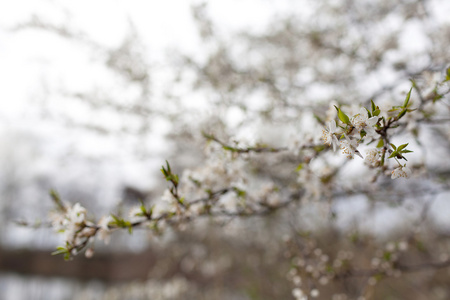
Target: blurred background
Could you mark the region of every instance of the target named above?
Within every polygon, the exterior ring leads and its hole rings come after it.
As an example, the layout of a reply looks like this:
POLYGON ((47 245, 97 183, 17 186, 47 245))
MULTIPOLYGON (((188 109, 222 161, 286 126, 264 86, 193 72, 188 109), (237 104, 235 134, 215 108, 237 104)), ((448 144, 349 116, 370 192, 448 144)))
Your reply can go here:
MULTIPOLYGON (((202 166, 208 150, 202 131, 207 130, 227 142, 239 141, 243 145, 265 144, 294 149, 297 142, 319 141, 321 126, 314 121, 314 115, 324 119, 331 104, 366 105, 373 99, 379 105, 402 102, 414 78, 418 86, 414 98, 433 97, 434 82, 444 79, 450 59, 450 2, 444 0, 360 1, 345 0, 315 1, 308 0, 158 1, 87 1, 22 0, 0 3, 0 299, 293 299, 292 285, 286 278, 290 263, 285 254, 287 236, 298 228, 319 229, 321 238, 337 249, 355 228, 369 233, 382 240, 407 228, 425 213, 429 216, 424 226, 433 233, 428 235, 445 244, 441 250, 447 254, 450 228, 449 177, 450 131, 446 122, 412 124, 404 137, 414 141, 410 164, 424 177, 394 186, 390 181, 377 182, 383 191, 370 189, 370 177, 353 162, 341 165, 348 176, 332 185, 319 180, 317 200, 332 206, 337 215, 332 224, 315 209, 282 211, 274 215, 219 224, 204 219, 186 229, 170 231, 160 237, 139 229, 131 235, 115 233, 109 246, 96 242, 96 255, 90 259, 79 256, 68 262, 49 254, 64 240, 45 225, 53 205, 48 194, 51 189, 57 190, 65 202, 85 205, 94 221, 111 212, 120 214, 139 204, 139 200, 149 203, 160 197, 167 185, 159 170, 167 158, 178 173, 202 166)), ((257 180, 274 182, 282 186, 297 184, 296 155, 256 156, 248 168, 257 180)), ((448 269, 426 278, 433 282, 413 299, 449 299, 448 269)), ((379 294, 373 299, 408 299, 411 285, 394 283, 394 291, 379 294)), ((430 110, 430 115, 446 121, 449 116, 449 100, 447 95, 430 110)), ((324 292, 319 299, 353 299, 349 291, 348 296, 324 292)))

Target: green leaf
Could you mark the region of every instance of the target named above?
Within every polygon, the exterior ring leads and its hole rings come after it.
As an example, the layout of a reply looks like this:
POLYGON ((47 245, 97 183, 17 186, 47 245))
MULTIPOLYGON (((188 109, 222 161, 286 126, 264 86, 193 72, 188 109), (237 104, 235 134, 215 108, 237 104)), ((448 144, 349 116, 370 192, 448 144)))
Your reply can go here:
POLYGON ((376 106, 373 101, 372 99, 371 101, 371 109, 373 113, 376 109, 376 106))
POLYGON ((56 190, 52 189, 51 189, 49 193, 53 201, 54 200, 56 202, 60 202, 60 200, 61 202, 60 197, 56 190))
POLYGON ((407 146, 409 143, 405 144, 400 145, 397 149, 397 152, 401 152, 401 150, 403 150, 406 146, 407 148, 407 146))
POLYGON ((402 118, 406 113, 407 111, 407 109, 403 109, 398 115, 397 118, 398 119, 402 118))
POLYGON ((110 222, 110 224, 113 224, 121 228, 125 228, 132 225, 131 224, 129 221, 125 221, 125 220, 118 217, 112 214, 111 215, 114 220, 114 222, 110 222))
POLYGON ((380 163, 381 166, 384 166, 385 160, 385 151, 382 151, 382 153, 380 163))
POLYGON ((323 151, 325 148, 325 146, 323 145, 318 145, 314 146, 314 151, 319 152, 323 151))
POLYGON ((59 210, 65 212, 66 210, 66 208, 62 202, 62 201, 59 195, 56 190, 52 189, 51 189, 49 193, 51 198, 59 210))
POLYGON ((236 150, 236 149, 230 146, 222 146, 223 149, 227 151, 230 151, 235 152, 236 150))
POLYGON ((344 123, 346 124, 350 124, 350 120, 349 117, 336 106, 335 105, 336 111, 337 109, 339 119, 344 123))
POLYGON ((383 139, 380 139, 376 147, 378 148, 382 148, 384 146, 384 142, 383 139))
POLYGON ((236 193, 238 197, 242 198, 246 196, 246 191, 243 190, 235 187, 233 189, 236 193))
POLYGON ((397 156, 397 152, 395 151, 392 153, 391 154, 388 158, 388 159, 391 158, 396 157, 397 156))
POLYGON ((297 166, 296 170, 297 172, 303 169, 303 163, 301 163, 297 166))
POLYGON ((155 205, 152 205, 149 212, 148 213, 149 218, 151 218, 154 210, 155 205))
POLYGON ((65 253, 69 252, 68 251, 66 248, 62 247, 57 247, 57 250, 51 253, 51 255, 57 255, 65 253))
POLYGON ((113 214, 111 214, 112 217, 116 223, 122 222, 121 221, 118 217, 113 214))
POLYGON ((168 182, 170 180, 171 170, 170 166, 167 160, 166 161, 166 168, 163 166, 162 165, 161 171, 168 182))
POLYGON ((362 131, 361 129, 360 134, 361 139, 365 137, 363 136, 366 136, 366 133, 363 129, 362 131))
POLYGON ((411 86, 411 88, 408 93, 405 100, 404 99, 403 108, 406 108, 409 102, 411 94, 413 88, 411 86))
POLYGON ((394 144, 390 143, 391 146, 395 151, 397 148, 394 144))

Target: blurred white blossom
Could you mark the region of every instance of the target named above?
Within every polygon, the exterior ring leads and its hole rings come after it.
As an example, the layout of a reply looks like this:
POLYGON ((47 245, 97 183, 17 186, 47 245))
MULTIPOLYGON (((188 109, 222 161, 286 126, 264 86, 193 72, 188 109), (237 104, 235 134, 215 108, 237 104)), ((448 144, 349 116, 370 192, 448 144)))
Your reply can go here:
POLYGON ((106 243, 104 244, 109 244, 110 240, 111 229, 109 227, 109 223, 113 221, 114 220, 111 215, 107 215, 109 216, 103 216, 99 221, 97 225, 99 228, 98 238, 101 240, 102 240, 106 243))
POLYGON ((322 132, 322 139, 324 142, 326 144, 330 146, 332 145, 333 147, 333 151, 336 151, 337 145, 339 144, 338 140, 336 136, 336 124, 335 120, 332 120, 328 122, 328 124, 327 128, 323 129, 322 132))
POLYGON ((379 150, 375 148, 370 148, 372 149, 368 149, 364 152, 366 153, 365 162, 369 165, 373 166, 373 167, 377 166, 379 158, 380 158, 380 152, 379 150))
POLYGON ((401 177, 405 178, 409 178, 411 175, 411 170, 405 165, 406 166, 401 166, 397 168, 392 171, 392 175, 391 177, 392 179, 396 179, 401 177))

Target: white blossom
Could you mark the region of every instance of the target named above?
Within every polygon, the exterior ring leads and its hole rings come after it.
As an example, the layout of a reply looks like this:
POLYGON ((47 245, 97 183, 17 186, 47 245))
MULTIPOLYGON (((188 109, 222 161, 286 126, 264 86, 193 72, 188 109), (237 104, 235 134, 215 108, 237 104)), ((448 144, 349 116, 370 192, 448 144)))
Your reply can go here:
POLYGON ((300 288, 295 288, 292 290, 292 294, 296 299, 297 300, 307 300, 307 296, 304 293, 300 288))
POLYGON ((110 240, 111 229, 109 227, 109 223, 113 221, 114 220, 111 215, 107 215, 109 216, 103 216, 99 221, 97 225, 100 228, 98 234, 99 239, 104 241, 106 245, 107 244, 108 244, 110 240))
POLYGON ((176 206, 177 200, 170 191, 170 190, 166 189, 163 194, 160 200, 155 202, 153 206, 152 214, 153 218, 158 218, 162 216, 167 213, 174 212, 176 211, 176 206))
POLYGON ((131 208, 129 212, 129 217, 131 222, 138 222, 146 220, 147 218, 143 213, 143 212, 140 206, 134 206, 136 207, 131 208))
POLYGON ((310 293, 311 297, 315 298, 319 296, 320 293, 319 292, 317 289, 312 289, 310 293))
POLYGON ((62 231, 65 229, 66 217, 65 213, 59 210, 58 211, 54 211, 50 212, 49 217, 51 221, 52 227, 55 231, 62 231))
POLYGON ((324 144, 326 144, 330 146, 332 145, 333 147, 333 151, 336 151, 337 145, 339 144, 338 140, 336 136, 336 129, 337 129, 335 120, 332 120, 328 122, 328 127, 322 130, 322 139, 324 142, 324 144))
POLYGON ((347 158, 352 159, 354 159, 353 158, 355 154, 363 158, 359 151, 357 150, 358 144, 356 140, 348 138, 348 136, 345 136, 345 139, 340 142, 340 150, 341 148, 343 154, 345 154, 347 158))
POLYGON ((103 216, 99 221, 97 225, 101 228, 99 229, 108 230, 109 230, 109 223, 113 221, 114 220, 111 215, 107 215, 109 216, 103 216))
POLYGON ((300 276, 294 276, 292 280, 295 285, 300 286, 302 281, 300 276))
POLYGON ((375 116, 370 118, 369 117, 368 113, 365 108, 361 108, 359 113, 352 117, 351 120, 351 124, 357 129, 359 133, 363 130, 366 132, 366 136, 369 137, 373 137, 377 134, 376 133, 374 126, 378 121, 378 117, 375 116))
POLYGON ((72 244, 76 243, 79 238, 78 234, 85 226, 86 209, 78 203, 68 208, 64 216, 64 219, 60 227, 63 232, 64 230, 66 241, 72 244))
POLYGON ((94 252, 93 248, 88 248, 85 252, 85 257, 88 258, 92 258, 94 254, 94 252))
POLYGON ((396 179, 400 177, 402 177, 407 178, 411 176, 411 170, 405 165, 406 166, 401 166, 397 168, 392 171, 392 175, 391 177, 392 179, 396 179))
POLYGON ((66 217, 69 221, 75 224, 79 224, 83 222, 84 222, 86 214, 86 209, 78 203, 75 204, 75 205, 67 210, 66 217))
POLYGON ((380 152, 379 150, 375 148, 372 148, 365 151, 366 155, 365 159, 365 163, 366 163, 372 166, 377 166, 379 158, 380 158, 380 152))
POLYGON ((140 206, 134 206, 136 207, 132 207, 129 212, 129 217, 133 217, 140 216, 142 215, 142 211, 140 206))
POLYGON ((172 204, 176 202, 176 199, 170 191, 169 189, 166 189, 163 194, 161 198, 161 200, 169 204, 172 204))
POLYGON ((234 193, 226 193, 226 194, 220 197, 220 206, 224 208, 226 211, 230 212, 234 212, 237 210, 239 203, 238 199, 234 193))

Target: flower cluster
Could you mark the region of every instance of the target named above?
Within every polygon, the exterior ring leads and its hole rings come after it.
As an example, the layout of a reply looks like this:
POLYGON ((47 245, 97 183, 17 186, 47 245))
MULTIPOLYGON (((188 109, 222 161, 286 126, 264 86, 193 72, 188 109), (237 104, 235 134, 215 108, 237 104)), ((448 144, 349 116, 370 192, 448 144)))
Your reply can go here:
POLYGON ((64 234, 65 245, 56 248, 58 249, 52 254, 63 254, 66 260, 70 259, 72 255, 78 254, 81 250, 85 250, 86 257, 92 257, 94 251, 92 247, 89 247, 97 236, 99 240, 103 240, 106 244, 109 243, 111 232, 118 219, 111 215, 105 216, 100 219, 97 224, 87 219, 87 210, 79 202, 71 206, 63 203, 58 194, 53 189, 50 193, 52 199, 55 203, 57 209, 50 213, 50 218, 53 229, 58 232, 64 234))
POLYGON ((404 144, 397 147, 390 142, 390 137, 388 134, 388 129, 396 127, 400 119, 408 113, 414 111, 408 107, 411 94, 410 90, 402 106, 394 106, 385 116, 372 100, 370 109, 362 108, 354 115, 351 118, 336 106, 338 121, 333 119, 329 121, 326 128, 322 130, 322 139, 325 144, 333 147, 334 152, 339 147, 344 155, 349 159, 353 159, 355 155, 364 158, 358 148, 362 144, 368 144, 377 141, 377 147, 366 150, 366 154, 365 163, 374 168, 380 168, 385 171, 390 171, 392 179, 403 177, 406 178, 410 177, 411 173, 410 169, 400 163, 399 159, 407 160, 402 154, 413 152, 405 148, 409 145, 404 144), (393 158, 397 163, 398 167, 394 168, 387 166, 386 159, 393 158))

